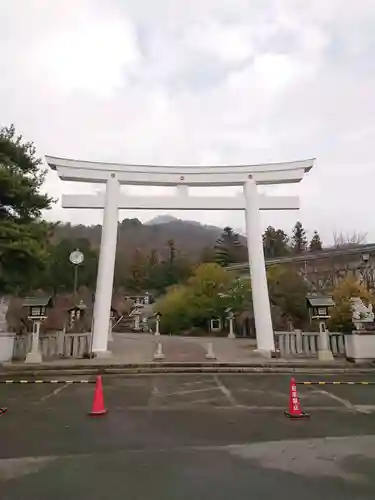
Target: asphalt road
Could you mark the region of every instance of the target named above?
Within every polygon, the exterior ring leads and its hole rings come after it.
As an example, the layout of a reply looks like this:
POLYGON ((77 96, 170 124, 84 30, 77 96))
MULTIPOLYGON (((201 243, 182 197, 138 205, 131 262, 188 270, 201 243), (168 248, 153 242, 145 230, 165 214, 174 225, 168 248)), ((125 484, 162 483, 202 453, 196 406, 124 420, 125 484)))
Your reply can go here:
MULTIPOLYGON (((0 417, 0 492, 2 500, 31 499, 133 500, 236 499, 279 498, 314 500, 374 499, 375 489, 375 385, 298 385, 303 410, 311 413, 310 421, 291 421, 282 414, 287 409, 289 376, 277 374, 250 374, 246 375, 187 375, 110 376, 104 377, 104 392, 108 414, 103 417, 88 417, 94 390, 94 384, 0 384, 0 406, 8 406, 8 412, 0 417)), ((366 379, 375 383, 375 377, 346 375, 317 377, 306 375, 298 376, 298 381, 308 380, 347 381, 366 379)))

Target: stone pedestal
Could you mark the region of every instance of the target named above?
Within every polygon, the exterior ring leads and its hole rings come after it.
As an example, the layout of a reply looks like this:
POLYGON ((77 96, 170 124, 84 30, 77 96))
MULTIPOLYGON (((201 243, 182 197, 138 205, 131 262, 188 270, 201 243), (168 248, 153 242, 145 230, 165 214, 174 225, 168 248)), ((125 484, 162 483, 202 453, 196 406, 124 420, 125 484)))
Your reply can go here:
POLYGON ((334 359, 333 355, 330 349, 329 342, 329 334, 327 330, 326 329, 325 321, 321 321, 319 324, 319 340, 318 359, 321 361, 333 361, 334 359))
POLYGON ((229 339, 233 339, 237 338, 235 336, 233 323, 234 321, 232 317, 230 317, 228 318, 229 324, 229 332, 228 337, 229 339))
POLYGON ((160 334, 160 320, 158 319, 157 318, 155 327, 155 331, 154 335, 156 336, 159 336, 160 334))
POLYGON ((27 355, 25 361, 25 363, 41 363, 42 361, 42 357, 40 351, 36 352, 34 352, 30 351, 27 355))
POLYGON ((32 342, 31 350, 27 355, 25 361, 27 363, 41 363, 42 361, 42 356, 40 350, 39 342, 40 326, 40 321, 36 320, 38 321, 34 321, 33 325, 32 342))
POLYGON ((368 333, 364 332, 358 333, 354 332, 350 335, 345 335, 345 347, 346 357, 355 361, 356 362, 373 361, 375 358, 375 333, 371 332, 368 333))

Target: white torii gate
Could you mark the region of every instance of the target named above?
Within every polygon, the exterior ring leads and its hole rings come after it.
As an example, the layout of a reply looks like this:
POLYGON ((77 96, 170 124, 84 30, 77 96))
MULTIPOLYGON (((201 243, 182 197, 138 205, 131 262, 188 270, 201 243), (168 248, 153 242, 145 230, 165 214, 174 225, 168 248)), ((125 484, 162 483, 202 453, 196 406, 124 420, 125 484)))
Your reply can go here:
POLYGON ((61 180, 106 184, 105 194, 87 195, 62 195, 62 208, 85 209, 104 209, 94 313, 92 350, 98 355, 108 355, 108 327, 110 316, 117 238, 118 209, 215 210, 245 210, 246 220, 247 238, 257 343, 258 350, 268 356, 274 351, 274 339, 268 291, 259 210, 299 210, 299 197, 270 197, 258 193, 257 185, 270 184, 296 183, 301 181, 303 177, 314 165, 314 159, 272 164, 228 166, 171 166, 133 165, 84 161, 46 156, 46 160, 51 169, 56 170, 61 180), (121 193, 120 184, 128 185, 157 186, 175 186, 177 196, 168 196, 136 197, 121 193), (213 197, 189 196, 188 186, 243 186, 243 194, 231 197, 213 197))

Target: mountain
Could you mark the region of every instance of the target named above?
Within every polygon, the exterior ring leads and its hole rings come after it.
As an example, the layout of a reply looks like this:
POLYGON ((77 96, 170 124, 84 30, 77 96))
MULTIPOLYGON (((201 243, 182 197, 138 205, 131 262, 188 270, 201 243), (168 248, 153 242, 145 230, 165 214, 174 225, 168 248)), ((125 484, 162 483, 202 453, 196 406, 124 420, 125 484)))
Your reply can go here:
POLYGON ((175 221, 180 219, 178 219, 172 216, 165 214, 167 215, 160 215, 146 222, 145 225, 152 225, 163 224, 175 221))
MULTIPOLYGON (((205 248, 214 246, 223 229, 215 226, 206 226, 194 221, 186 221, 166 215, 158 217, 144 224, 137 219, 125 219, 119 223, 117 251, 125 257, 131 257, 137 249, 148 255, 152 250, 156 250, 161 257, 168 256, 168 241, 173 240, 176 248, 183 254, 194 260, 199 258, 205 248)), ((58 242, 64 239, 74 240, 79 248, 79 240, 84 239, 89 241, 92 247, 96 248, 100 247, 101 225, 90 226, 66 224, 62 224, 55 229, 54 241, 58 242)))

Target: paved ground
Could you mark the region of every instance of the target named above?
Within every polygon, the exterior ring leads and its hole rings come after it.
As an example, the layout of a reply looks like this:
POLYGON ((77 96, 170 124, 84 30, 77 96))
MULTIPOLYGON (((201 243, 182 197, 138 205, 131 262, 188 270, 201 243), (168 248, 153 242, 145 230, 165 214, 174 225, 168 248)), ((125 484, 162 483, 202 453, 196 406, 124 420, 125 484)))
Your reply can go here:
MULTIPOLYGON (((142 500, 151 498, 156 500, 213 499, 285 498, 310 500, 342 500, 375 498, 375 385, 301 385, 298 389, 303 408, 311 413, 311 421, 290 421, 282 415, 288 401, 288 376, 272 374, 247 375, 166 375, 105 377, 104 382, 106 404, 109 410, 106 416, 98 418, 87 417, 95 387, 91 384, 0 384, 0 406, 7 406, 10 410, 0 418, 0 488, 2 500, 33 499, 37 500, 76 498, 82 500, 120 499, 142 500)), ((327 381, 360 380, 356 375, 324 376, 327 381)), ((298 381, 318 379, 316 375, 298 377, 298 381)), ((366 379, 375 382, 375 375, 366 379)))
POLYGON ((214 352, 218 361, 237 362, 249 361, 254 358, 255 340, 251 339, 234 339, 211 337, 187 337, 169 336, 165 335, 155 336, 151 334, 119 333, 113 333, 113 340, 108 344, 113 354, 113 360, 121 360, 127 363, 134 363, 149 362, 153 360, 153 355, 156 349, 157 342, 161 342, 166 361, 181 362, 200 362, 206 360, 205 355, 207 352, 207 342, 212 343, 214 352))

